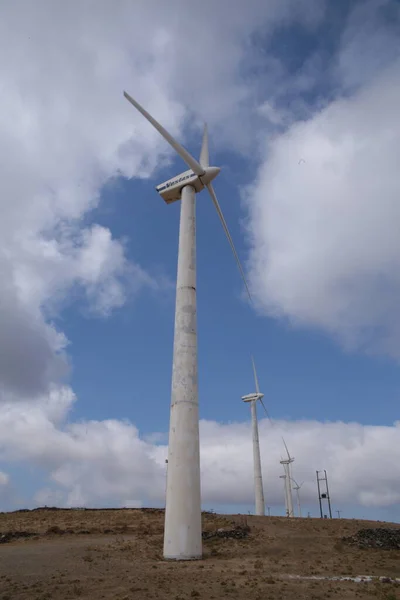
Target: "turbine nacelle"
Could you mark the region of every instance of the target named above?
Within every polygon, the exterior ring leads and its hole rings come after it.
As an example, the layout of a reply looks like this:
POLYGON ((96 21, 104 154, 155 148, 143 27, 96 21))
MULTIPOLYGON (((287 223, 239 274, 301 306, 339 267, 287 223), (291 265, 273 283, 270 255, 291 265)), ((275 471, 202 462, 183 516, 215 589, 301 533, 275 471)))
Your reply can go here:
POLYGON ((200 176, 196 174, 191 170, 187 170, 155 187, 157 191, 167 204, 177 201, 181 199, 182 190, 185 186, 189 185, 193 187, 197 193, 201 192, 220 172, 220 167, 204 167, 204 173, 200 176))
POLYGON ((287 459, 282 459, 280 462, 280 464, 284 465, 287 464, 292 464, 290 463, 294 462, 295 458, 293 457, 291 457, 287 459))
POLYGON ((248 402, 260 400, 264 397, 264 394, 262 393, 256 392, 258 393, 252 393, 241 397, 244 402, 248 402))

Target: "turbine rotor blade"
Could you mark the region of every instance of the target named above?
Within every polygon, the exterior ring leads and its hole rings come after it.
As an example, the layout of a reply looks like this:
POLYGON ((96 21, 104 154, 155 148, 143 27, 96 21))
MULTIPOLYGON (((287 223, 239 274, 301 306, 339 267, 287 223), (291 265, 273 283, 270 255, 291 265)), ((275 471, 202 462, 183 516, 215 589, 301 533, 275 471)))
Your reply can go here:
POLYGON ((283 437, 282 438, 283 442, 288 456, 288 459, 291 460, 291 459, 287 446, 283 437))
POLYGON ((269 419, 271 425, 274 426, 274 424, 265 405, 262 399, 263 398, 259 398, 260 402, 266 414, 268 419, 269 419))
POLYGON ((188 151, 171 136, 148 112, 125 91, 124 92, 124 96, 155 128, 181 157, 184 161, 193 171, 196 175, 201 176, 205 174, 205 170, 194 157, 191 156, 188 151))
POLYGON ((231 236, 222 212, 213 188, 212 184, 209 182, 206 186, 209 192, 221 222, 235 258, 249 297, 249 298, 252 303, 252 298, 249 289, 245 276, 244 272, 242 267, 231 236))
POLYGON ((259 384, 257 376, 256 369, 255 365, 254 358, 255 357, 251 356, 253 368, 254 377, 255 381, 256 391, 258 395, 259 392, 259 384))
POLYGON ((204 129, 200 157, 199 161, 201 166, 205 168, 209 167, 209 157, 208 136, 208 130, 207 125, 205 122, 204 129))

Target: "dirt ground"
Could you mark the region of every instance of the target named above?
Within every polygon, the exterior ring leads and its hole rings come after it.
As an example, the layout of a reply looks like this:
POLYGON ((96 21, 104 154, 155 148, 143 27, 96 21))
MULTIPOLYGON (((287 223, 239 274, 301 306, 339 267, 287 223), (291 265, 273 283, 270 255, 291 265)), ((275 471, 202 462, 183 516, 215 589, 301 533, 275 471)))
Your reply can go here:
POLYGON ((0 535, 9 532, 25 532, 26 538, 14 539, 0 544, 0 600, 58 600, 70 598, 128 600, 132 599, 183 600, 196 598, 207 600, 226 598, 250 600, 283 599, 298 600, 374 598, 385 600, 400 600, 400 585, 389 581, 361 583, 312 579, 294 579, 290 577, 377 575, 391 578, 400 577, 400 550, 357 549, 341 541, 342 536, 349 536, 366 527, 400 527, 376 522, 338 519, 332 520, 266 517, 203 515, 203 531, 214 532, 222 528, 230 530, 238 526, 250 527, 249 534, 242 539, 213 537, 204 541, 204 560, 189 562, 166 562, 162 560, 163 511, 152 509, 92 510, 59 510, 39 509, 31 512, 0 513, 0 535))

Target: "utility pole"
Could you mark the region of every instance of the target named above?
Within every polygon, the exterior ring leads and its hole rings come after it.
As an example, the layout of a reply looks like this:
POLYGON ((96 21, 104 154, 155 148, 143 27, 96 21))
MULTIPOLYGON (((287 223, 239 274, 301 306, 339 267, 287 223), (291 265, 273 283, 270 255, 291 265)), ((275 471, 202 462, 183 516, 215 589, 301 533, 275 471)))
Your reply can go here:
POLYGON ((268 514, 269 517, 270 515, 270 508, 272 508, 268 506, 267 508, 268 514))
POLYGON ((339 520, 340 519, 340 515, 342 511, 340 510, 336 510, 336 512, 338 516, 339 520))
POLYGON ((322 504, 322 500, 326 500, 328 503, 329 515, 332 520, 332 515, 330 497, 329 493, 328 480, 326 470, 323 470, 324 477, 318 475, 323 471, 316 471, 317 479, 318 496, 319 498, 320 514, 321 518, 324 518, 322 504), (325 482, 325 492, 322 493, 320 483, 325 482))
POLYGON ((322 519, 323 517, 322 504, 321 499, 320 484, 319 475, 319 471, 316 471, 317 477, 318 498, 319 499, 320 515, 322 519))

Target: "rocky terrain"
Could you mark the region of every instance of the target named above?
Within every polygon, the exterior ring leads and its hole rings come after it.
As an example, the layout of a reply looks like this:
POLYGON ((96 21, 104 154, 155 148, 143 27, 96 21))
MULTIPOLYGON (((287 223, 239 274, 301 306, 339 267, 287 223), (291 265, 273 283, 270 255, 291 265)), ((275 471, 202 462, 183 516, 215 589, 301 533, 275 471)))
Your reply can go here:
POLYGON ((343 541, 359 548, 377 548, 387 550, 400 550, 400 529, 376 527, 378 528, 368 528, 360 529, 355 535, 348 537, 344 537, 343 541))

